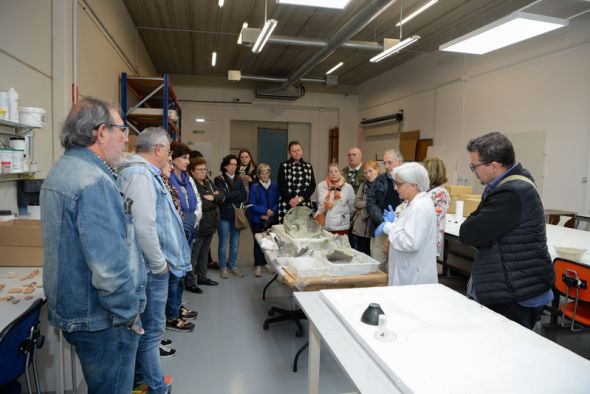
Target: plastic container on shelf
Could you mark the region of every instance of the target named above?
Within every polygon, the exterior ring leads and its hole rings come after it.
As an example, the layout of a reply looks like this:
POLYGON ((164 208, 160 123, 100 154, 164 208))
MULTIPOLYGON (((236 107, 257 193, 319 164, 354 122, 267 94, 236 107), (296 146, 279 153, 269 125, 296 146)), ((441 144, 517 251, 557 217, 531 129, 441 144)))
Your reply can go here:
POLYGON ((12 173, 21 173, 25 172, 24 164, 25 152, 24 150, 18 149, 13 149, 12 152, 12 157, 13 157, 10 169, 11 174, 12 173))
POLYGON ((13 158, 13 154, 12 149, 1 149, 0 147, 0 173, 5 174, 11 173, 11 167, 13 158))
POLYGON ((4 120, 9 121, 9 111, 8 96, 8 92, 4 91, 0 91, 0 120, 4 120))
POLYGON ((45 124, 45 116, 46 112, 43 108, 31 107, 23 107, 19 109, 20 123, 30 126, 35 127, 43 127, 45 124))
POLYGON ((14 88, 10 88, 8 92, 8 99, 9 117, 9 121, 17 123, 19 122, 19 110, 18 112, 19 104, 19 96, 15 89, 14 88))

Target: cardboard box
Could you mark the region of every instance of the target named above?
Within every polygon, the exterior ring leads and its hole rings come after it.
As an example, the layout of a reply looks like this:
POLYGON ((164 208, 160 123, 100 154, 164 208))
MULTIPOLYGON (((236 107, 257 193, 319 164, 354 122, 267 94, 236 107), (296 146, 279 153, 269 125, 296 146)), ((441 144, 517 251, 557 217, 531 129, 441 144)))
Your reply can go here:
POLYGON ((137 141, 137 135, 133 134, 130 134, 128 137, 128 142, 126 146, 127 149, 125 150, 128 152, 135 152, 137 141))
POLYGON ((444 186, 448 191, 451 196, 460 195, 470 195, 473 193, 472 188, 472 186, 446 184, 444 186))
POLYGON ((41 220, 36 220, 17 219, 0 223, 0 266, 24 266, 26 267, 43 265, 43 244, 41 230, 41 220))
POLYGON ((404 132, 400 133, 400 141, 399 148, 402 155, 405 161, 414 161, 415 159, 417 143, 420 138, 420 130, 414 131, 404 132))
POLYGON ((448 213, 453 214, 455 213, 455 206, 457 201, 463 201, 464 203, 463 213, 464 217, 468 216, 476 209, 479 204, 481 200, 481 195, 466 194, 464 195, 459 195, 451 196, 451 203, 448 210, 448 213))

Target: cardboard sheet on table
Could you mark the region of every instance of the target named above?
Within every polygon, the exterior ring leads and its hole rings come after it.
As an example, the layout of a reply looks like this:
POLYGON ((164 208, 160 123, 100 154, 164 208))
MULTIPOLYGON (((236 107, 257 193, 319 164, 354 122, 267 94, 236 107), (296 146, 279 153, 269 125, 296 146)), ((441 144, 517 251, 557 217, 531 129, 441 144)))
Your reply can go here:
POLYGON ((380 367, 405 391, 420 393, 529 392, 586 392, 590 384, 590 362, 552 342, 490 311, 460 294, 441 285, 421 285, 394 287, 337 290, 321 290, 321 297, 360 343, 374 358, 380 367), (359 319, 370 302, 378 302, 388 317, 390 327, 398 336, 394 342, 379 342, 374 337, 377 327, 364 324, 359 319))

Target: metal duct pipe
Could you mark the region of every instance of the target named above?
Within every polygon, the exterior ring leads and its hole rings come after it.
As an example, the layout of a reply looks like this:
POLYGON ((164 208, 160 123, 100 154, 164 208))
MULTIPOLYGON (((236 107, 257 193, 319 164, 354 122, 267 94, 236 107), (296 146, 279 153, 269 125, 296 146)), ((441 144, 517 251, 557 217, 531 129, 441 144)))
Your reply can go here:
MULTIPOLYGON (((329 44, 328 40, 308 38, 302 38, 287 36, 272 35, 269 39, 267 43, 282 45, 307 46, 308 47, 325 47, 329 44)), ((342 47, 356 49, 379 51, 383 51, 383 45, 376 42, 364 41, 348 41, 341 45, 342 47)))
MULTIPOLYGON (((271 77, 251 75, 246 75, 242 74, 240 79, 243 80, 262 82, 281 83, 286 82, 289 78, 271 77)), ((314 83, 323 84, 327 82, 325 78, 318 79, 314 78, 302 78, 301 81, 307 83, 314 83)))
POLYGON ((279 91, 284 90, 299 80, 308 73, 331 54, 345 42, 355 35, 396 2, 396 0, 372 0, 369 4, 363 7, 360 12, 355 15, 340 28, 332 37, 328 42, 327 46, 321 49, 290 76, 288 80, 280 85, 279 91))

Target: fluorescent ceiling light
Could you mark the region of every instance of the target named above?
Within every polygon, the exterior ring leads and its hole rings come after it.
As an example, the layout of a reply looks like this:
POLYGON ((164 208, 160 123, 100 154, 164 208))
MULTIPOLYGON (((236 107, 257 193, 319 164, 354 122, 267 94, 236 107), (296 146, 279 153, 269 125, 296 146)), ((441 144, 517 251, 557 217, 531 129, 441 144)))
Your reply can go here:
POLYGON ((370 62, 378 62, 393 54, 398 52, 404 48, 418 41, 421 37, 417 35, 408 38, 386 49, 382 52, 370 59, 370 62))
POLYGON ((212 65, 214 68, 216 65, 217 54, 215 50, 214 52, 212 52, 211 66, 212 65))
POLYGON ((224 3, 224 0, 218 0, 218 5, 220 8, 223 7, 224 3))
POLYGON ((278 22, 273 19, 268 19, 265 23, 252 49, 252 52, 257 53, 261 52, 261 51, 273 32, 276 27, 278 22))
POLYGON ((324 8, 343 9, 349 4, 351 0, 275 0, 279 4, 287 4, 313 7, 324 8))
POLYGON ((237 43, 238 45, 242 45, 243 29, 247 28, 248 27, 248 23, 246 22, 244 22, 242 26, 242 29, 240 30, 240 34, 239 34, 237 43))
POLYGON ((196 118, 196 122, 199 123, 205 123, 205 119, 203 118, 196 118))
POLYGON ((339 68, 344 64, 343 62, 339 62, 339 63, 326 72, 325 74, 328 75, 335 71, 339 68))
POLYGON ((398 27, 408 22, 438 2, 440 0, 432 0, 427 3, 413 12, 409 15, 396 24, 395 26, 398 27))
POLYGON ((557 18, 522 12, 516 12, 494 22, 465 35, 440 46, 441 51, 457 52, 475 54, 484 54, 498 49, 568 25, 568 20, 557 18))

